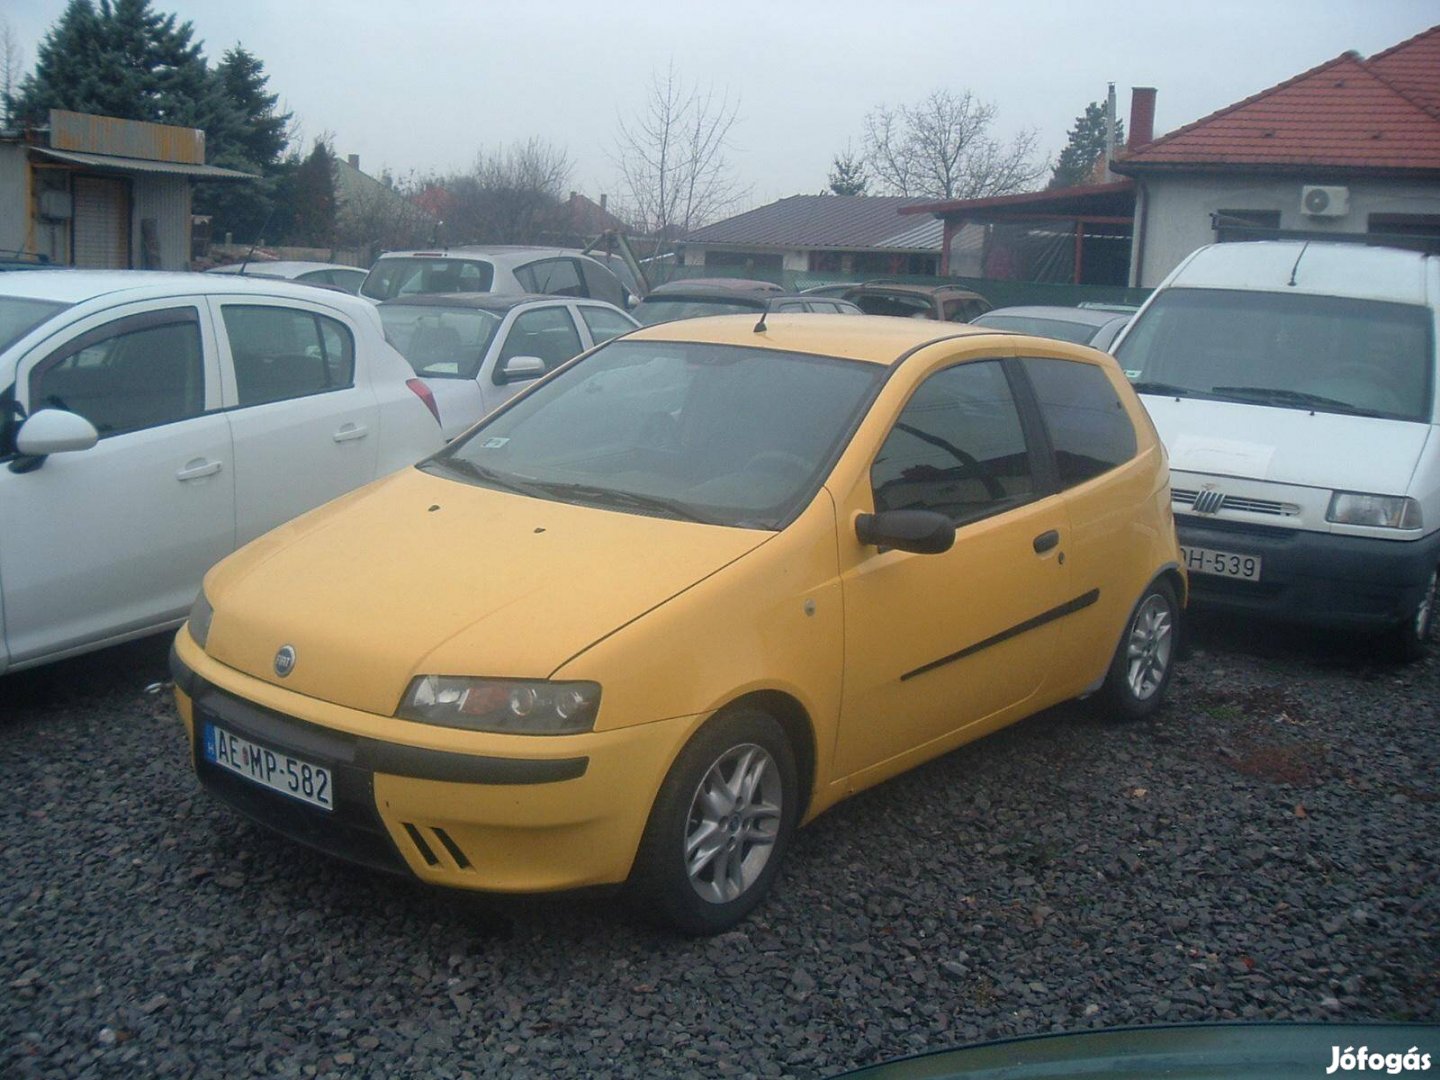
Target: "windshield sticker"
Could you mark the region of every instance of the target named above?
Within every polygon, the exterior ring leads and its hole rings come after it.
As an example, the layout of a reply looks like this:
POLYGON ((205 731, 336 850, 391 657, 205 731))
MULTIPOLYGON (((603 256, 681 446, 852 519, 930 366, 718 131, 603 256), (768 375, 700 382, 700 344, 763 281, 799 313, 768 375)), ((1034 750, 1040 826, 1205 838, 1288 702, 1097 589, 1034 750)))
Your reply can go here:
POLYGON ((1134 381, 1139 379, 1143 373, 1141 370, 1127 370, 1123 373, 1129 380, 1134 381))
POLYGON ((481 444, 481 449, 497 449, 503 447, 510 441, 509 437, 491 437, 481 444))

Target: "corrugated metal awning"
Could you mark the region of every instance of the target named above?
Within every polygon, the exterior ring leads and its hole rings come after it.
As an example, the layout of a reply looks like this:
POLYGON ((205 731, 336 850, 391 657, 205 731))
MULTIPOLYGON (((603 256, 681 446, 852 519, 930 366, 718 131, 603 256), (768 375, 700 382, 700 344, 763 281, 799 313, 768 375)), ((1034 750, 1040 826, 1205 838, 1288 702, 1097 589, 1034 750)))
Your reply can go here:
POLYGON ((116 156, 56 150, 44 147, 31 146, 32 152, 51 159, 82 165, 125 172, 192 176, 204 179, 260 179, 257 175, 209 165, 167 162, 116 156))

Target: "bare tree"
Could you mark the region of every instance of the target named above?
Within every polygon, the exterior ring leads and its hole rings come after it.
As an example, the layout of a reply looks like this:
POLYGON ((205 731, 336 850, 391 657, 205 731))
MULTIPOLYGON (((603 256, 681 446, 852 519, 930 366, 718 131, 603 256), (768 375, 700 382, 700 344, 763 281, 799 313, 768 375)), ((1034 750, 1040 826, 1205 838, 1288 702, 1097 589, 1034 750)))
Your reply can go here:
POLYGON ((738 102, 732 102, 727 94, 687 85, 671 63, 664 72, 653 71, 644 109, 632 119, 620 119, 613 155, 629 199, 629 212, 637 226, 656 235, 669 238, 687 233, 726 212, 745 195, 735 179, 725 153, 729 148, 729 136, 738 114, 738 102))
POLYGON ((453 242, 506 243, 531 243, 553 227, 562 210, 562 198, 574 168, 566 151, 535 137, 500 151, 480 152, 470 172, 446 179, 443 184, 450 196, 445 236, 453 242))
POLYGON ((0 15, 0 112, 3 112, 3 122, 6 127, 12 126, 13 118, 12 99, 20 83, 24 66, 24 54, 13 28, 7 19, 0 15))
POLYGON ((969 90, 958 93, 941 89, 910 106, 879 106, 865 116, 863 138, 865 163, 874 178, 888 193, 942 199, 983 197, 1015 193, 1032 186, 1048 168, 1047 163, 1035 160, 1037 137, 1033 129, 1022 130, 1008 145, 989 135, 997 113, 995 105, 977 100, 969 90))
POLYGON ((414 247, 429 243, 435 233, 437 219, 413 201, 420 188, 420 182, 413 173, 397 182, 387 174, 376 180, 367 177, 343 198, 337 214, 337 238, 341 246, 368 252, 372 258, 381 251, 414 247))

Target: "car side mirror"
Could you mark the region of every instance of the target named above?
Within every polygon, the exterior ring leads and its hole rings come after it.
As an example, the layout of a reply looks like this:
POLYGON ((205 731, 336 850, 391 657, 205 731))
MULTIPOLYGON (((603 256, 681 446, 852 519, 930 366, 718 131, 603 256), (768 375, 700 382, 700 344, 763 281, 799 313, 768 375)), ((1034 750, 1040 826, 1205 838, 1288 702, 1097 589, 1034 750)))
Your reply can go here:
POLYGON ((500 381, 506 383, 533 380, 545 374, 547 369, 543 360, 539 357, 522 355, 510 357, 502 363, 499 371, 500 381))
POLYGON ((20 455, 11 464, 11 472, 28 472, 38 467, 49 454, 85 450, 95 446, 99 438, 98 431, 90 421, 79 415, 62 409, 46 408, 37 411, 22 423, 16 435, 16 448, 20 455))
POLYGON ((863 544, 921 554, 939 554, 947 551, 954 545, 955 529, 950 519, 936 512, 917 510, 894 510, 870 514, 859 514, 855 520, 856 537, 863 544))

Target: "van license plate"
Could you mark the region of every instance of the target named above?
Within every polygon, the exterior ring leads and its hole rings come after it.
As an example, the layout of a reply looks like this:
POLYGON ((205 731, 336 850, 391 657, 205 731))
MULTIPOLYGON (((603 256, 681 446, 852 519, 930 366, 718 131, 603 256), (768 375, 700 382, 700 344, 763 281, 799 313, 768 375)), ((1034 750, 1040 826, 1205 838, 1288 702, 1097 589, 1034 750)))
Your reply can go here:
POLYGON ((1181 546, 1180 550, 1187 569, 1192 573, 1207 574, 1258 582, 1261 576, 1262 557, 1194 547, 1181 546))
POLYGON ((330 770, 277 751, 266 748, 211 724, 205 724, 203 750, 206 760, 252 782, 327 811, 333 810, 333 785, 330 770))

